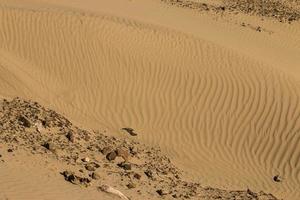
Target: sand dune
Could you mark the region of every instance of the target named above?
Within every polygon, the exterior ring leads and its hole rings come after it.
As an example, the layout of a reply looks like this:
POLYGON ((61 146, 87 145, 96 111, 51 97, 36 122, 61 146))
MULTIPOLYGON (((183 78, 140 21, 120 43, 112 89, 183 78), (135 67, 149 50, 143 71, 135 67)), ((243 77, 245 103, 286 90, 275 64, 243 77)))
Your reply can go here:
POLYGON ((203 183, 225 188, 239 189, 248 187, 272 193, 284 199, 297 199, 300 195, 300 168, 299 164, 300 148, 300 130, 299 80, 283 71, 233 50, 196 36, 149 23, 100 13, 94 14, 71 9, 61 8, 42 9, 11 6, 3 4, 0 9, 0 89, 2 97, 20 96, 39 101, 62 112, 81 125, 94 129, 104 128, 121 135, 119 129, 124 126, 133 127, 139 131, 140 141, 162 146, 165 152, 173 158, 176 163, 203 183), (284 178, 283 183, 275 183, 271 177, 278 174, 284 178))

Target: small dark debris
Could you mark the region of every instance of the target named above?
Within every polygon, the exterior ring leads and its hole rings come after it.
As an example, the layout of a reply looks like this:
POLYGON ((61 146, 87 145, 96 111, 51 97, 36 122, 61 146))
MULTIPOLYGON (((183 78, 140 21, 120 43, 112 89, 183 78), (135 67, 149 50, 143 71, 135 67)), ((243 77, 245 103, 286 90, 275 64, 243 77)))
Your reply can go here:
POLYGON ((93 172, 91 176, 93 180, 94 179, 95 180, 99 180, 100 179, 100 175, 98 173, 94 172, 93 172))
POLYGON ((168 194, 167 192, 161 189, 160 189, 156 191, 160 196, 164 196, 168 194))
POLYGON ((137 136, 137 133, 134 132, 134 129, 130 128, 123 128, 120 130, 123 130, 127 132, 132 136, 137 136))
POLYGON ((135 173, 134 175, 134 179, 135 178, 139 180, 141 179, 141 175, 137 173, 135 173))
POLYGON ((54 145, 51 143, 45 142, 47 143, 43 143, 42 146, 49 150, 50 151, 51 151, 55 150, 54 145))
POLYGON ((129 163, 124 162, 120 163, 117 165, 125 170, 131 170, 132 168, 131 164, 129 163))
POLYGON ((74 142, 75 140, 74 134, 71 132, 70 132, 66 135, 67 139, 71 142, 74 142))
POLYGON ((128 189, 132 189, 137 187, 136 186, 134 183, 130 183, 126 185, 128 189))
POLYGON ((273 178, 273 181, 277 182, 281 182, 282 181, 279 175, 275 175, 273 178))
POLYGON ((116 160, 114 159, 118 156, 117 155, 115 151, 111 151, 113 152, 108 153, 106 157, 108 161, 109 159, 109 161, 116 160))
POLYGON ((153 178, 153 172, 151 170, 147 170, 144 172, 147 177, 149 178, 153 178))
POLYGON ((23 116, 19 116, 18 120, 20 123, 22 125, 27 128, 30 128, 31 127, 31 123, 30 122, 27 118, 23 116))

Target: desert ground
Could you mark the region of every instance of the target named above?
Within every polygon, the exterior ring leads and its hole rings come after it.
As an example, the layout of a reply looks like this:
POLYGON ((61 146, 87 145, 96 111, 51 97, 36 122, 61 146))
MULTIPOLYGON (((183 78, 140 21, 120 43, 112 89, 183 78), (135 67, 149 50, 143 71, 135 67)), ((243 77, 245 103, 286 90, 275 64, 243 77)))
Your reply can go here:
POLYGON ((0 0, 0 199, 226 199, 300 200, 300 1, 292 0, 140 0, 0 0), (116 194, 107 188, 113 188, 116 194))

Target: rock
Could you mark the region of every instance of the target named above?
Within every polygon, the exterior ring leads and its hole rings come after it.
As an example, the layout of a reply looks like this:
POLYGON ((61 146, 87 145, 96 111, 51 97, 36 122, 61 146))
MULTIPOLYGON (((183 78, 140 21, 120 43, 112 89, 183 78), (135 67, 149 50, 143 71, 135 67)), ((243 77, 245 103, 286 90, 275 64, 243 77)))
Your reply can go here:
POLYGON ((66 135, 67 139, 71 142, 74 142, 75 140, 74 134, 71 132, 70 132, 66 135))
POLYGON ((86 170, 91 171, 95 171, 95 167, 94 167, 90 165, 87 165, 85 166, 86 170))
POLYGON ((259 25, 256 29, 256 31, 261 32, 262 30, 262 29, 259 25))
POLYGON ((273 178, 273 181, 277 182, 281 182, 282 181, 279 175, 275 175, 273 178))
POLYGON ((8 149, 7 152, 12 153, 13 151, 13 149, 8 149))
POLYGON ((116 189, 108 185, 100 185, 102 186, 98 187, 99 190, 107 193, 111 193, 110 194, 118 196, 119 198, 124 200, 128 200, 130 199, 123 194, 123 193, 116 189))
POLYGON ((47 142, 43 144, 41 145, 50 151, 55 151, 55 146, 51 143, 47 142))
POLYGON ((101 151, 102 154, 105 155, 106 155, 112 151, 112 148, 110 147, 104 147, 101 151))
POLYGON ((135 178, 139 180, 141 179, 141 175, 137 173, 135 173, 134 175, 134 179, 135 178))
POLYGON ((164 196, 168 194, 165 190, 159 189, 160 190, 156 190, 156 191, 160 196, 164 196))
POLYGON ((144 172, 147 177, 149 178, 153 178, 153 172, 151 170, 147 170, 144 172))
POLYGON ((117 148, 116 151, 116 153, 118 157, 122 157, 126 163, 127 161, 128 163, 129 158, 129 154, 128 151, 122 148, 117 148))
POLYGON ((253 197, 253 198, 257 199, 257 195, 249 189, 247 189, 246 193, 247 191, 247 196, 253 197))
POLYGON ((86 157, 81 160, 84 162, 90 162, 90 158, 88 157, 86 157))
POLYGON ((129 152, 133 155, 136 155, 138 152, 138 148, 135 146, 131 146, 129 150, 131 151, 129 152))
POLYGON ((134 129, 130 128, 125 128, 127 127, 120 129, 123 130, 127 132, 132 136, 137 136, 137 133, 134 132, 134 129))
POLYGON ((136 186, 134 183, 130 183, 126 185, 128 189, 132 189, 137 187, 136 186))
POLYGON ((114 161, 117 156, 116 152, 114 151, 111 152, 106 155, 107 160, 112 161, 113 159, 114 161))
POLYGON ((31 123, 30 122, 27 118, 23 116, 19 116, 18 120, 20 123, 22 125, 27 128, 30 128, 31 127, 31 123))
POLYGON ((125 170, 131 170, 132 168, 130 163, 123 162, 119 164, 117 165, 125 170))
POLYGON ((100 175, 98 173, 94 172, 93 172, 91 176, 93 180, 94 179, 95 180, 99 180, 100 179, 100 175))
POLYGON ((35 126, 37 131, 40 133, 42 133, 42 132, 44 129, 43 125, 40 123, 35 123, 34 126, 35 126))
POLYGON ((82 185, 86 187, 90 185, 91 180, 88 178, 81 177, 74 175, 76 174, 70 171, 63 171, 65 172, 60 173, 64 176, 65 180, 77 185, 82 185))

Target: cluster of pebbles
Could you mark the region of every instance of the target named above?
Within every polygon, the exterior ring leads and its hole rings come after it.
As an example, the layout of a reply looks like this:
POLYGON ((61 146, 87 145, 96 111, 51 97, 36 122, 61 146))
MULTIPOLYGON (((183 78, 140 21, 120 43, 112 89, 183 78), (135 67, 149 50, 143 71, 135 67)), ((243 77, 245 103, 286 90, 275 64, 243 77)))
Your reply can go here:
POLYGON ((257 15, 259 16, 272 18, 277 20, 281 22, 291 22, 296 21, 300 19, 300 0, 267 0, 269 1, 263 0, 222 0, 214 2, 214 4, 208 3, 206 1, 200 2, 202 1, 188 0, 160 0, 163 2, 180 7, 192 9, 202 11, 211 11, 219 13, 227 12, 228 13, 237 12, 241 12, 253 15, 257 15))
POLYGON ((254 14, 260 16, 266 17, 273 18, 281 22, 289 22, 296 21, 300 19, 300 1, 298 0, 267 0, 269 1, 263 0, 223 0, 224 4, 229 11, 237 11, 235 10, 241 11, 248 14, 254 14))
POLYGON ((161 198, 166 199, 234 199, 277 200, 272 194, 266 194, 262 192, 256 193, 249 190, 241 191, 228 191, 215 188, 204 188, 198 183, 192 182, 184 179, 181 171, 172 164, 169 158, 163 155, 160 149, 146 146, 137 142, 130 137, 135 137, 136 133, 133 134, 133 129, 127 128, 123 128, 129 132, 129 138, 120 139, 112 136, 108 136, 102 133, 96 131, 90 132, 77 127, 64 117, 52 110, 47 109, 35 102, 27 101, 17 98, 10 100, 0 100, 0 143, 10 146, 11 151, 16 151, 20 148, 24 149, 34 155, 39 154, 43 156, 58 160, 78 170, 62 169, 59 172, 64 180, 76 185, 82 186, 82 190, 86 187, 94 187, 101 192, 107 192, 118 196, 122 199, 131 199, 118 190, 134 192, 140 198, 157 199, 161 198), (107 185, 105 180, 109 180, 114 187, 107 185))

